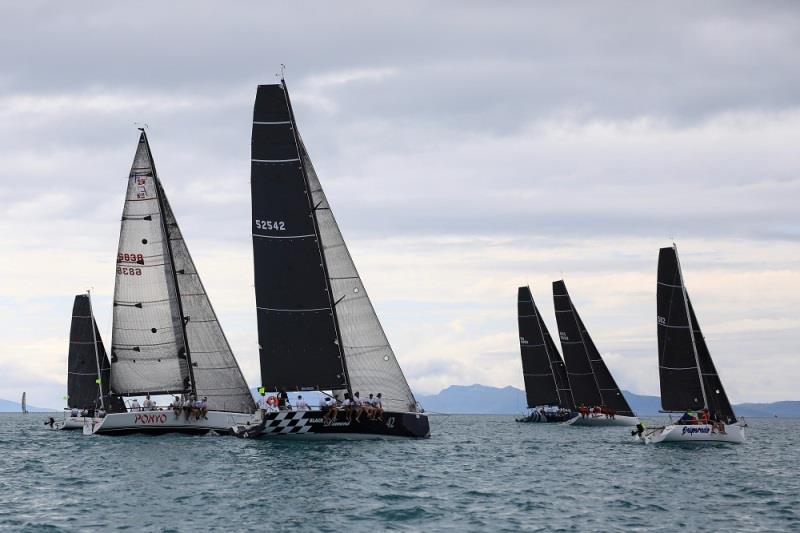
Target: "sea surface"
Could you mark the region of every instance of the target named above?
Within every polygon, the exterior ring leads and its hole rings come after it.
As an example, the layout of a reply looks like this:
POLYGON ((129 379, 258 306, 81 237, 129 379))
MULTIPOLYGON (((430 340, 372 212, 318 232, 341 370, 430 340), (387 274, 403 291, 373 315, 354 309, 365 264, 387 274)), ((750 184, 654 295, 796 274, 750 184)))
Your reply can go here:
POLYGON ((800 419, 751 419, 745 445, 644 445, 633 442, 627 428, 579 428, 545 424, 517 424, 511 416, 431 416, 432 438, 424 440, 347 441, 247 440, 221 436, 84 436, 78 431, 45 431, 43 414, 1 414, 0 419, 0 530, 33 531, 127 530, 132 531, 380 531, 385 530, 540 531, 800 531, 800 419))

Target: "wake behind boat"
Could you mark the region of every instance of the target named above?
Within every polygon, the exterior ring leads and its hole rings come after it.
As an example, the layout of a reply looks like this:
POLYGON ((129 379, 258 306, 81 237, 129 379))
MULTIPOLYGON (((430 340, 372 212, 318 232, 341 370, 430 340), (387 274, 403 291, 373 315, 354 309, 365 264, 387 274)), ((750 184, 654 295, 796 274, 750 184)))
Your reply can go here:
POLYGON ((567 374, 575 403, 579 416, 569 421, 569 425, 582 426, 635 426, 639 422, 606 365, 576 310, 563 280, 553 282, 553 297, 558 329, 567 370, 567 374))
POLYGON ((247 437, 287 435, 428 437, 429 433, 428 419, 419 408, 380 323, 345 243, 299 133, 285 83, 258 86, 254 108, 251 156, 252 231, 262 391, 278 392, 314 390, 329 394, 336 405, 326 406, 326 411, 263 411, 259 423, 233 428, 238 435, 247 437), (382 415, 372 420, 356 413, 365 408, 382 410, 382 415), (363 405, 363 396, 382 394, 380 406, 363 405))
POLYGON ((518 323, 520 348, 528 411, 522 418, 518 418, 517 422, 533 423, 556 422, 564 422, 579 416, 574 410, 574 402, 568 380, 564 363, 554 343, 534 301, 530 287, 518 287, 518 323))
POLYGON ((129 178, 121 225, 114 296, 110 383, 113 393, 124 397, 151 395, 175 395, 179 412, 153 410, 151 405, 142 406, 148 409, 108 414, 102 419, 86 421, 84 433, 92 434, 161 433, 167 432, 204 433, 210 430, 229 432, 231 427, 251 419, 255 404, 209 300, 156 171, 146 134, 142 129, 129 178))
POLYGON ((714 442, 743 443, 745 439, 744 424, 738 422, 711 357, 685 286, 676 246, 659 249, 657 297, 657 319, 659 354, 659 371, 662 407, 664 411, 685 413, 678 422, 647 431, 640 431, 638 437, 645 442, 714 442))

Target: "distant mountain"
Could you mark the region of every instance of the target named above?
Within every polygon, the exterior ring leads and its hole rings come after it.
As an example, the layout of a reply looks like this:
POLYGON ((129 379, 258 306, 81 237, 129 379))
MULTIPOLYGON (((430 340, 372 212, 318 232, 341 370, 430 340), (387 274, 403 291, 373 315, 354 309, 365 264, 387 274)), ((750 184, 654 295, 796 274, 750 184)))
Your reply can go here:
MULTIPOLYGON (((21 404, 18 402, 16 402, 0 399, 0 412, 12 412, 21 413, 21 404)), ((28 405, 28 412, 50 412, 57 411, 56 409, 35 407, 35 406, 28 405)))
MULTIPOLYGON (((525 392, 512 386, 500 388, 476 384, 470 386, 452 385, 434 395, 417 396, 417 399, 428 412, 434 412, 456 414, 518 414, 526 408, 525 392)), ((772 403, 746 403, 733 406, 737 415, 748 417, 800 417, 800 401, 781 401, 772 403)), ((628 391, 622 391, 635 413, 642 416, 657 415, 660 409, 660 396, 639 395, 628 391)))

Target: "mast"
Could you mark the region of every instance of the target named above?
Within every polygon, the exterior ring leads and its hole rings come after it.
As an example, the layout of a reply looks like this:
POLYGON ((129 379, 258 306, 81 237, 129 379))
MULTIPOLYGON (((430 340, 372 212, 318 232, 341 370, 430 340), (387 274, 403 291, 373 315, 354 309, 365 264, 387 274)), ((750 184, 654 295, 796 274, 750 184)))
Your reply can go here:
POLYGON ((282 75, 281 80, 291 123, 292 137, 298 154, 304 182, 308 195, 309 207, 311 211, 311 216, 316 236, 319 242, 319 255, 326 284, 326 290, 333 320, 334 328, 336 334, 338 349, 346 386, 349 396, 353 398, 353 394, 344 351, 344 344, 336 311, 338 301, 334 301, 329 271, 323 248, 324 247, 317 217, 317 206, 313 205, 310 193, 311 189, 302 150, 301 152, 296 122, 287 87, 285 80, 282 75))
POLYGON ((184 349, 189 375, 191 392, 193 396, 197 395, 193 369, 186 328, 186 318, 183 311, 183 307, 177 275, 169 230, 165 218, 165 208, 162 196, 162 187, 158 178, 154 161, 147 138, 146 133, 143 128, 139 128, 147 146, 147 151, 153 173, 153 177, 156 187, 156 196, 159 206, 159 217, 162 229, 165 239, 170 262, 170 270, 173 280, 182 333, 184 349))
POLYGON ((102 385, 102 377, 99 353, 97 343, 97 336, 93 312, 90 290, 87 290, 87 294, 89 305, 90 318, 92 326, 93 346, 94 348, 98 380, 98 386, 101 409, 105 410, 102 385))
POLYGON ((693 352, 695 359, 701 390, 703 397, 704 408, 708 408, 708 399, 706 391, 698 352, 694 335, 694 326, 691 317, 689 308, 688 297, 682 274, 679 257, 677 251, 676 243, 673 243, 673 248, 675 253, 675 257, 680 284, 683 297, 684 306, 686 313, 693 352))

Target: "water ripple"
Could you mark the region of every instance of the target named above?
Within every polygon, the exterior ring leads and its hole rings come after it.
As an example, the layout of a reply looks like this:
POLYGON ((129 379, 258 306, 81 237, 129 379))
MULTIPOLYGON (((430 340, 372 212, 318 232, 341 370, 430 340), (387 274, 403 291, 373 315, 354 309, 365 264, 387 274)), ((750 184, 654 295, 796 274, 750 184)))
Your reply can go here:
POLYGON ((166 532, 196 530, 221 531, 247 530, 396 531, 671 531, 681 530, 776 531, 798 529, 800 482, 796 473, 800 420, 753 420, 745 446, 633 446, 625 429, 516 424, 511 417, 467 416, 432 417, 433 438, 422 441, 304 442, 285 439, 254 441, 209 435, 204 437, 168 436, 85 437, 78 432, 52 432, 41 429, 41 416, 0 415, 0 530, 35 531, 121 530, 166 532))

